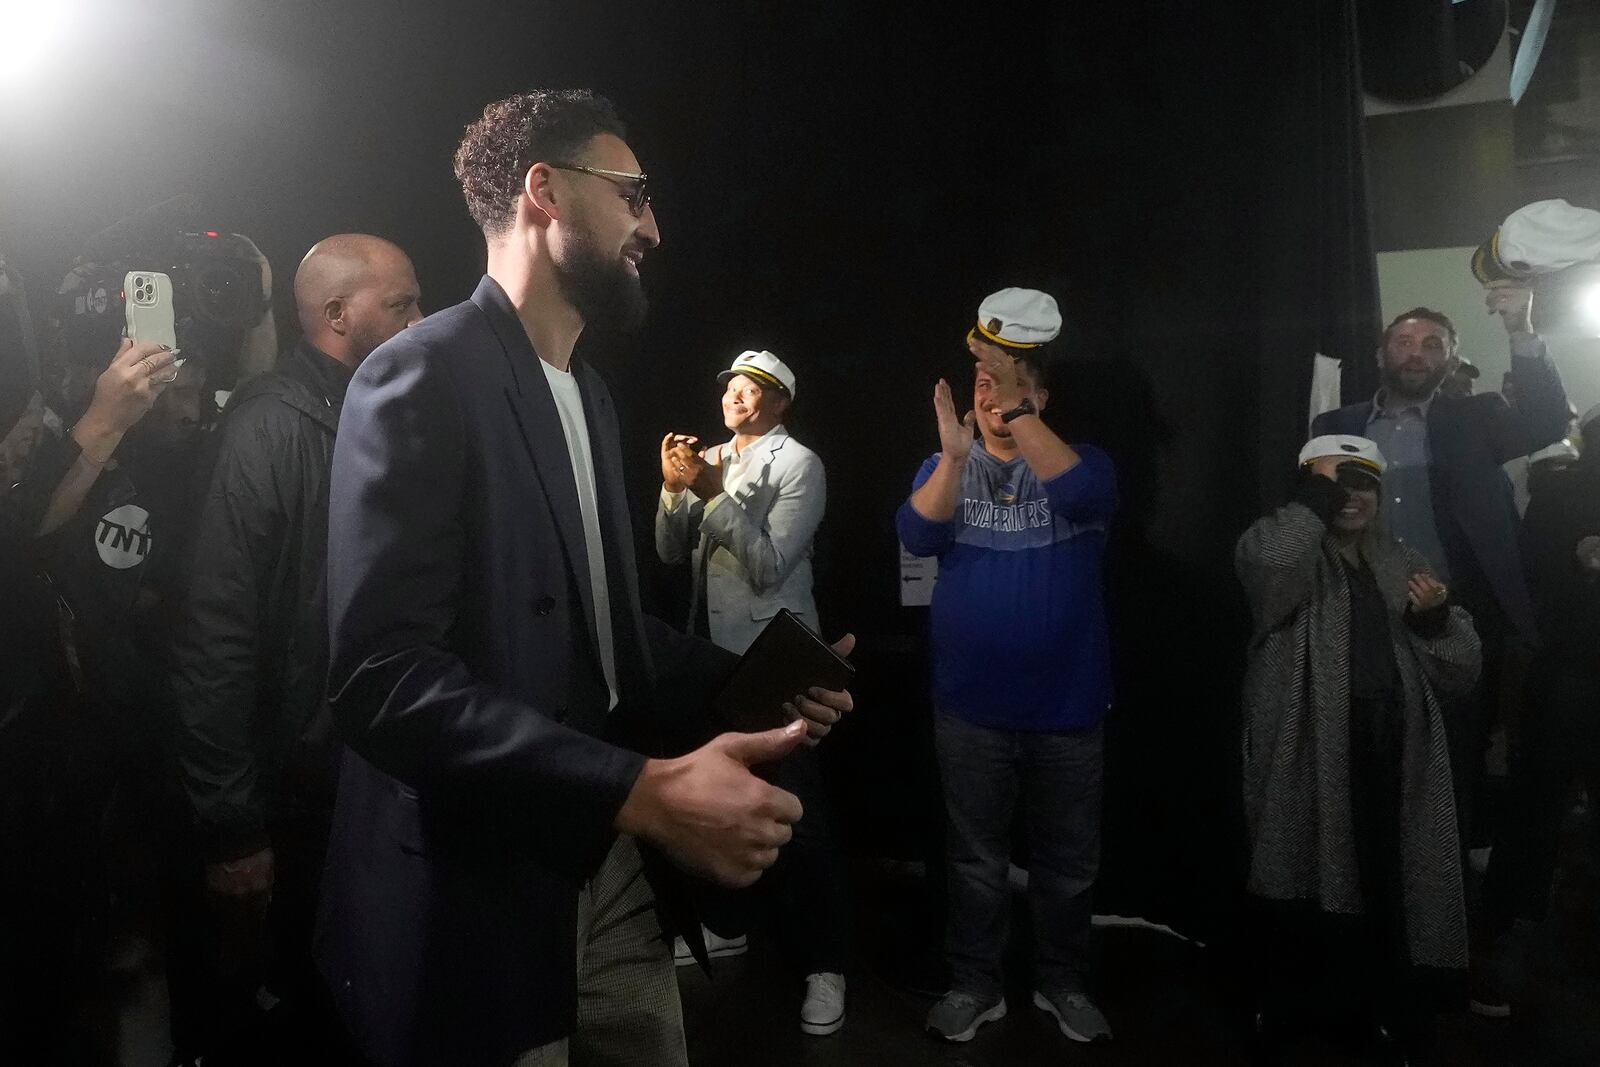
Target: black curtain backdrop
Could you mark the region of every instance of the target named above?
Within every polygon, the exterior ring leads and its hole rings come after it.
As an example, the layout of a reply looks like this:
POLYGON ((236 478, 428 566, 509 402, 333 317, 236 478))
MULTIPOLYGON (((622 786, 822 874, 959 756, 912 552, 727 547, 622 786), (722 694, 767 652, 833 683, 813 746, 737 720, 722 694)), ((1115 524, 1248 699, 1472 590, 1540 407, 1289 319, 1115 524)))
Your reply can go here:
POLYGON ((935 860, 941 818, 928 723, 922 610, 899 608, 893 514, 921 460, 936 448, 930 396, 937 377, 970 387, 963 337, 982 295, 1007 284, 1053 291, 1078 337, 1057 375, 1050 417, 1069 438, 1104 445, 1117 462, 1125 506, 1114 533, 1108 578, 1119 698, 1111 721, 1101 910, 1154 917, 1209 937, 1225 918, 1238 875, 1237 696, 1246 622, 1230 561, 1233 543, 1302 439, 1311 352, 1370 351, 1371 272, 1361 191, 1357 83, 1347 0, 1280 5, 1131 3, 1010 5, 936 17, 928 5, 598 4, 211 3, 113 8, 72 40, 69 78, 40 76, 0 117, 0 240, 37 295, 51 291, 80 239, 126 214, 181 191, 205 205, 204 225, 252 234, 276 266, 279 321, 287 325, 293 264, 315 239, 361 229, 394 238, 414 256, 428 309, 465 299, 482 268, 482 252, 448 165, 461 129, 488 101, 529 86, 590 86, 612 97, 635 128, 632 142, 652 177, 664 245, 644 265, 654 313, 639 337, 585 336, 584 351, 608 376, 623 412, 647 602, 670 619, 681 617, 681 577, 662 573, 649 554, 658 439, 670 429, 717 435, 716 371, 744 347, 773 348, 794 366, 801 386, 791 429, 825 458, 831 483, 828 515, 819 542, 819 601, 826 629, 859 634, 859 710, 827 753, 852 850, 935 860))
POLYGON ((1260 258, 1263 274, 1260 344, 1263 355, 1259 405, 1262 435, 1260 487, 1264 507, 1282 499, 1292 469, 1284 445, 1302 441, 1306 433, 1312 355, 1320 353, 1342 361, 1342 396, 1346 404, 1371 397, 1379 382, 1376 352, 1382 325, 1369 209, 1356 4, 1343 0, 1316 0, 1297 18, 1280 18, 1271 25, 1278 45, 1272 52, 1284 88, 1270 103, 1273 127, 1292 132, 1291 148, 1276 159, 1277 180, 1264 185, 1260 258), (1298 405, 1283 402, 1292 396, 1303 399, 1298 405))

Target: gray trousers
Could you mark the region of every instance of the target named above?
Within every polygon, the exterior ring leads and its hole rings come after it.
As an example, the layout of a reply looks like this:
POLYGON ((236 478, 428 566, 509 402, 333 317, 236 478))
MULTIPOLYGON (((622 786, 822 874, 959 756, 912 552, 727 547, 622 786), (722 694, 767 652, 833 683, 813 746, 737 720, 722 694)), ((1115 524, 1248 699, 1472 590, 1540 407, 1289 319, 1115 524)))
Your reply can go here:
POLYGON ((935 716, 936 742, 947 811, 948 911, 946 945, 954 990, 990 997, 1002 993, 1001 957, 1007 940, 1010 908, 1009 871, 1012 819, 1021 804, 1029 849, 1029 902, 1036 946, 1036 988, 1047 994, 1086 991, 1093 888, 1099 863, 1102 780, 1103 726, 1078 731, 1049 733, 992 729, 940 713, 935 716))
POLYGON ((631 1067, 644 1064, 687 1067, 687 1055, 680 1002, 671 947, 663 938, 655 911, 653 894, 644 874, 634 839, 621 835, 579 898, 577 940, 577 1023, 574 1035, 527 1051, 515 1061, 514 1067, 631 1067))

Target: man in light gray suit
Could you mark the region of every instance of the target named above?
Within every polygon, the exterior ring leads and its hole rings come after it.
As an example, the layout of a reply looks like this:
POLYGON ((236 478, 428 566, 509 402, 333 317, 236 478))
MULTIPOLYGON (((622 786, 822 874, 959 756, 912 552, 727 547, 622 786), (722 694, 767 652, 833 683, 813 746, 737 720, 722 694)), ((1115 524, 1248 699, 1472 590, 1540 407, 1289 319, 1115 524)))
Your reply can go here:
MULTIPOLYGON (((723 425, 734 434, 730 442, 701 450, 694 435, 668 433, 661 443, 663 487, 654 525, 658 555, 667 564, 691 563, 693 575, 688 629, 735 653, 743 653, 782 607, 816 631, 820 629, 812 588, 812 543, 826 506, 826 477, 820 457, 790 436, 782 424, 795 398, 795 375, 783 361, 768 351, 745 351, 721 374, 723 425)), ((781 921, 775 928, 807 981, 800 1028, 811 1035, 831 1034, 843 1026, 847 904, 842 860, 828 824, 827 804, 814 753, 805 750, 770 768, 773 782, 799 795, 806 812, 772 879, 781 921)), ((746 937, 724 938, 707 929, 707 946, 714 957, 745 952, 746 937)), ((680 942, 679 963, 693 962, 680 942)))
POLYGON ((662 441, 663 490, 655 521, 658 556, 667 564, 693 563, 695 577, 688 624, 723 648, 742 654, 780 608, 787 608, 814 630, 820 628, 812 590, 811 544, 826 507, 825 468, 816 454, 791 437, 781 423, 793 401, 795 381, 792 371, 772 353, 747 351, 717 378, 726 387, 721 400, 725 427, 734 433, 732 441, 697 453, 698 437, 670 433, 662 441))

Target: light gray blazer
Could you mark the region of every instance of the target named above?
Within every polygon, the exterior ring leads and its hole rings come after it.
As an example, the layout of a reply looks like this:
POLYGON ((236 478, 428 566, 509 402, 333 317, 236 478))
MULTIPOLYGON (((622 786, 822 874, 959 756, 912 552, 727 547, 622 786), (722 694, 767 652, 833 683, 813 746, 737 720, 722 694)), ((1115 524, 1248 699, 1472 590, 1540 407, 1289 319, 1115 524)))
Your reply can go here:
MULTIPOLYGON (((662 491, 654 523, 658 557, 666 564, 692 563, 694 573, 688 623, 693 629, 701 588, 705 590, 711 641, 735 653, 743 653, 780 608, 787 608, 815 631, 820 627, 813 595, 812 544, 826 506, 826 476, 820 458, 778 426, 751 445, 727 468, 723 493, 706 503, 686 491, 675 494, 662 491)), ((725 465, 733 454, 731 442, 718 446, 717 454, 725 465)))

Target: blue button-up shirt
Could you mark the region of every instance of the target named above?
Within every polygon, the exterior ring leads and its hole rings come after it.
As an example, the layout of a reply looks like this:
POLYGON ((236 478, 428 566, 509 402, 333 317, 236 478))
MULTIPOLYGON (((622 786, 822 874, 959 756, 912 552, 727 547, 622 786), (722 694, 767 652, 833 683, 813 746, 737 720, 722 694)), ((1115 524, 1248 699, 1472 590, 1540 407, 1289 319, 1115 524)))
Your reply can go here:
POLYGON ((1387 462, 1382 482, 1379 516, 1389 534, 1426 557, 1440 580, 1448 580, 1448 568, 1434 513, 1430 479, 1427 417, 1432 398, 1402 407, 1389 407, 1387 390, 1379 390, 1366 426, 1368 436, 1376 444, 1387 462))

